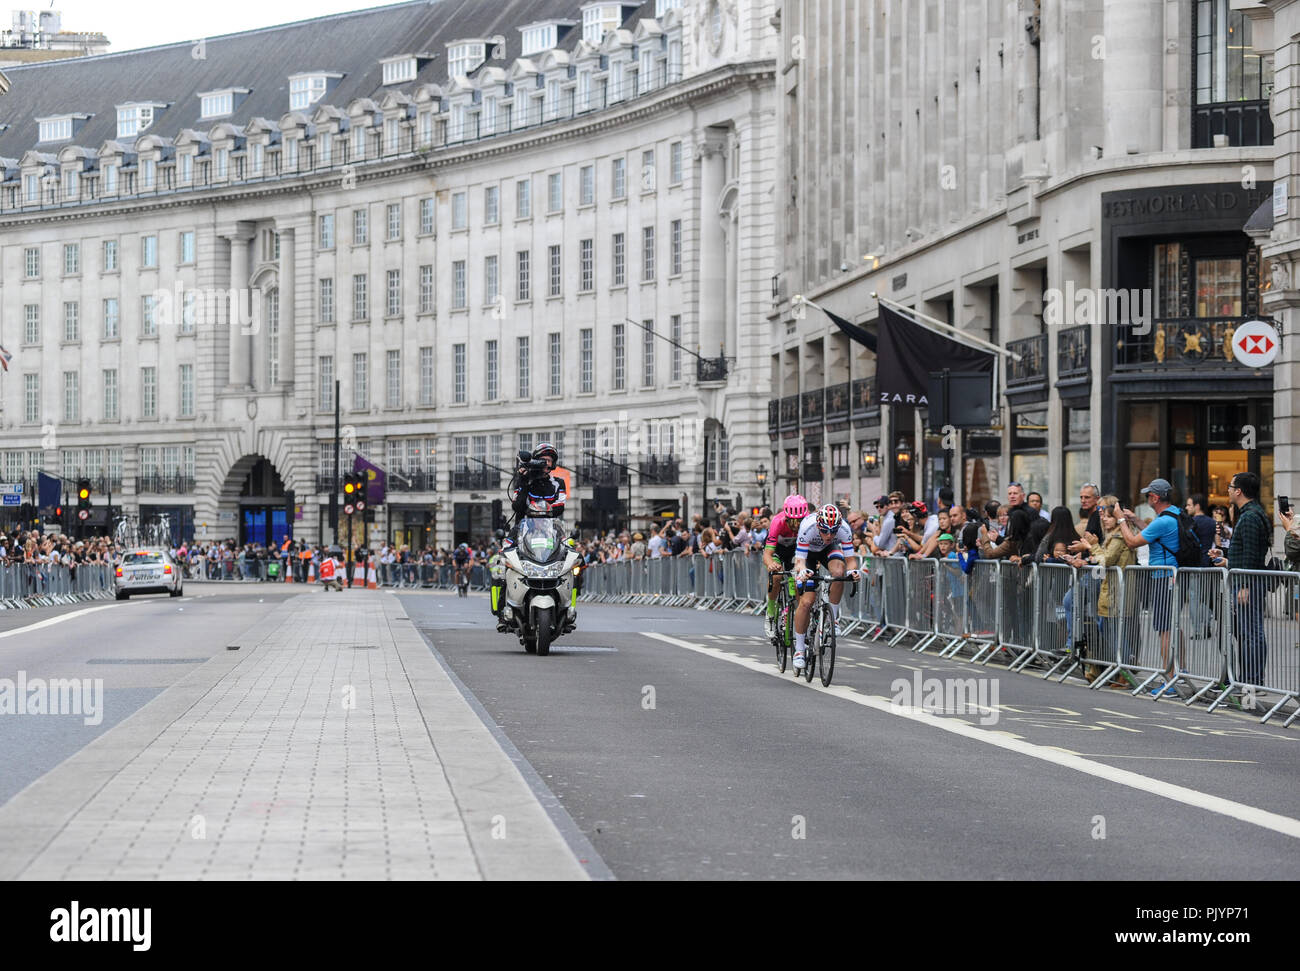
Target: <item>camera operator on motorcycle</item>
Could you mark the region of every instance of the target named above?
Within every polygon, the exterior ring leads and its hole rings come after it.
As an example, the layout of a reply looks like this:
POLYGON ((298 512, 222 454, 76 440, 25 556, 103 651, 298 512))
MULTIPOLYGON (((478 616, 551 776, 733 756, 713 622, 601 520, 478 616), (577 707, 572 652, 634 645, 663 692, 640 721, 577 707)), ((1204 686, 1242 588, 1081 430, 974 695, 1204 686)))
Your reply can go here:
MULTIPOLYGON (((536 507, 543 506, 547 517, 558 518, 562 516, 567 497, 563 483, 550 474, 558 465, 558 452, 552 444, 542 441, 530 453, 522 448, 517 454, 517 469, 508 487, 514 518, 510 532, 503 544, 503 552, 516 542, 518 525, 525 517, 543 515, 536 507)), ((494 615, 500 616, 505 580, 500 576, 494 576, 492 582, 491 605, 494 615)), ((505 630, 504 625, 498 624, 498 630, 505 630)))

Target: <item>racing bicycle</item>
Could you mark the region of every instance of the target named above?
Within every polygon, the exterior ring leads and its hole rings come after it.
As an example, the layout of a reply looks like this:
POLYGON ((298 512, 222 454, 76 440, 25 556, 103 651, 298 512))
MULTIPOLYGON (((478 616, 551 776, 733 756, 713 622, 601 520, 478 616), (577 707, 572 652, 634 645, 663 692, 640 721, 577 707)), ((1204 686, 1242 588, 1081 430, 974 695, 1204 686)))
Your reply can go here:
MULTIPOLYGON (((801 584, 796 582, 795 586, 799 593, 812 588, 816 593, 816 598, 810 612, 809 625, 806 637, 805 666, 802 672, 806 682, 812 681, 815 670, 819 670, 822 685, 828 688, 832 680, 836 655, 836 628, 831 604, 828 595, 831 583, 856 583, 855 579, 847 577, 834 577, 815 573, 801 584)), ((790 629, 793 633, 794 607, 792 603, 789 614, 790 629)), ((784 655, 781 659, 781 671, 784 672, 784 655)), ((799 675, 799 669, 795 667, 795 677, 799 675)))

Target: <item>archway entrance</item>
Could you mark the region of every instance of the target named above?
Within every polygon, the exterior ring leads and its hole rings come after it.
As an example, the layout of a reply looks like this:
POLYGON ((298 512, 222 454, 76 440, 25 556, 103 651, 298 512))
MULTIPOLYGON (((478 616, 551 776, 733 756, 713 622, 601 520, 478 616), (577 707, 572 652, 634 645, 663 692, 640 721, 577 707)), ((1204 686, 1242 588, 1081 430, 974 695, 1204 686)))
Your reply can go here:
POLYGON ((227 480, 228 495, 237 490, 237 524, 240 545, 259 544, 265 547, 278 547, 285 535, 293 536, 293 524, 287 514, 285 490, 281 477, 270 461, 263 457, 254 455, 242 458, 232 468, 227 480))

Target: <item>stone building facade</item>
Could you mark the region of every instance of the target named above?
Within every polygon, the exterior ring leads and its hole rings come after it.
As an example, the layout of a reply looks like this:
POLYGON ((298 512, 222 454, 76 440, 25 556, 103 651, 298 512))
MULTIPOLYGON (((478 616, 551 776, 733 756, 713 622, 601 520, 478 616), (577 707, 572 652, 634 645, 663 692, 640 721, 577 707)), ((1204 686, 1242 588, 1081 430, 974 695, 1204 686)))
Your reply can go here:
POLYGON ((946 480, 969 502, 1003 495, 1014 478, 1053 504, 1077 505, 1078 488, 1091 481, 1129 501, 1157 474, 1172 479, 1182 496, 1200 491, 1223 503, 1230 473, 1247 467, 1280 484, 1293 466, 1276 416, 1287 415, 1294 381, 1286 363, 1252 369, 1233 360, 1231 335, 1245 321, 1278 316, 1268 249, 1246 227, 1272 200, 1274 166, 1273 65, 1243 43, 1253 28, 1233 0, 1016 0, 1008 3, 786 0, 779 4, 778 118, 784 140, 778 246, 783 268, 772 278, 769 453, 788 487, 865 503, 894 486, 931 499, 946 480), (1002 360, 992 425, 947 436, 925 428, 923 409, 881 406, 872 393, 875 356, 844 337, 824 315, 794 299, 799 295, 871 329, 879 313, 875 294, 997 344, 1018 356, 1002 360))
POLYGON ((625 517, 629 484, 634 524, 671 510, 697 512, 707 497, 755 494, 752 471, 766 456, 762 415, 768 397, 765 290, 771 275, 776 144, 772 10, 761 3, 486 1, 455 4, 408 3, 174 46, 13 69, 5 111, 30 120, 0 132, 0 342, 13 356, 1 390, 0 481, 29 483, 40 470, 94 481, 97 524, 107 506, 171 519, 178 535, 279 541, 291 491, 298 537, 332 539, 334 382, 340 390, 344 471, 356 452, 387 471, 389 495, 372 528, 415 547, 483 538, 508 478, 473 460, 508 467, 517 448, 553 440, 574 480, 569 517, 594 527, 625 517), (624 508, 596 509, 597 486, 624 508))

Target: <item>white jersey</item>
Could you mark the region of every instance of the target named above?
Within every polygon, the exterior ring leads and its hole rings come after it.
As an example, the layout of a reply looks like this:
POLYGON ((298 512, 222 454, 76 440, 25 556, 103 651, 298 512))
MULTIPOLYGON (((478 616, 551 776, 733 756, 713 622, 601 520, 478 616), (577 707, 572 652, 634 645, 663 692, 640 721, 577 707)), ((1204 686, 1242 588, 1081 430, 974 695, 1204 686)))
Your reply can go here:
POLYGON ((847 522, 842 519, 836 531, 829 536, 822 533, 817 524, 817 514, 813 513, 803 519, 799 526, 796 542, 796 559, 807 559, 810 553, 816 553, 828 548, 834 552, 838 543, 838 551, 847 556, 856 555, 852 543, 852 532, 847 522))

